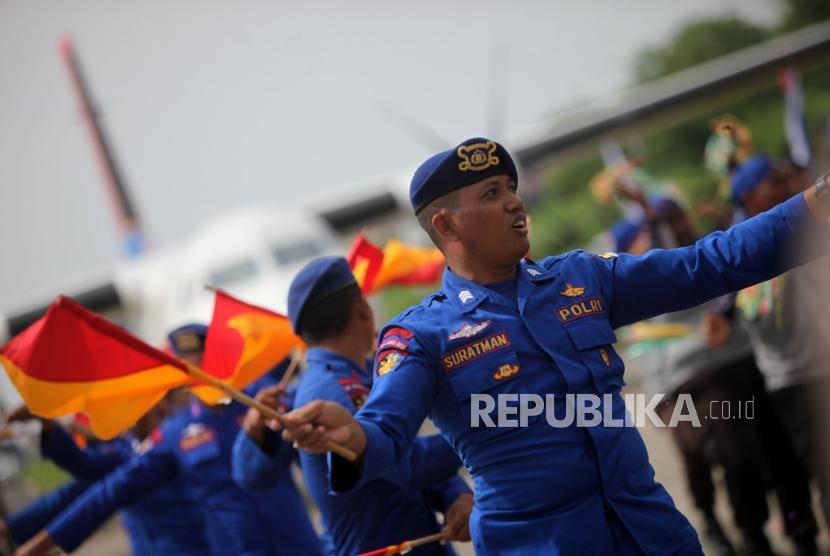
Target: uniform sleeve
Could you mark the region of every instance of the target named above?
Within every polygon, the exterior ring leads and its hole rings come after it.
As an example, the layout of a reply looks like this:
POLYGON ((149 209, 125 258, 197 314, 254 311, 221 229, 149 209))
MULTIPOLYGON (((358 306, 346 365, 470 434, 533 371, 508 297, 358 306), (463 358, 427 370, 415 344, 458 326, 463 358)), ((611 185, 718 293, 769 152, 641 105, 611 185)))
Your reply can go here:
POLYGON ((269 429, 264 431, 265 447, 261 447, 248 436, 244 429, 240 429, 236 437, 232 452, 232 476, 235 482, 244 490, 251 492, 271 488, 279 482, 282 476, 282 471, 292 463, 293 449, 280 439, 279 434, 269 429))
POLYGON ((603 275, 603 284, 610 285, 605 295, 610 295, 610 319, 614 328, 653 317, 657 315, 693 307, 716 297, 769 279, 805 261, 798 261, 801 254, 793 251, 797 230, 815 224, 809 215, 803 195, 798 195, 769 211, 737 225, 725 232, 715 232, 703 238, 692 246, 669 250, 655 249, 642 256, 622 255, 610 259, 594 258, 594 263, 603 275))
POLYGON ((41 434, 41 453, 77 479, 88 481, 96 481, 123 463, 125 459, 122 454, 115 450, 107 452, 90 449, 84 450, 80 449, 68 433, 61 426, 55 426, 46 434, 41 434))
POLYGON ((47 531, 61 549, 67 552, 73 551, 96 530, 116 511, 140 498, 143 494, 172 480, 178 471, 176 456, 162 446, 156 447, 124 464, 85 491, 63 512, 46 527, 47 531))
POLYGON ((18 545, 22 545, 46 526, 49 522, 69 505, 91 485, 87 482, 72 481, 42 496, 20 510, 6 517, 5 521, 13 541, 18 545))
POLYGON ((366 403, 355 416, 366 436, 367 443, 361 467, 357 468, 346 460, 329 452, 330 476, 332 491, 343 492, 380 475, 397 465, 408 453, 411 444, 437 396, 438 380, 430 362, 429 354, 414 336, 406 339, 406 349, 394 351, 398 358, 387 357, 391 353, 382 351, 378 353, 375 365, 375 381, 366 403))
POLYGON ((472 494, 472 491, 464 479, 457 475, 448 480, 438 483, 427 489, 424 489, 425 499, 432 510, 437 512, 446 513, 449 508, 457 499, 462 494, 467 493, 472 494))
MULTIPOLYGON (((235 440, 232 458, 232 473, 234 481, 244 490, 249 491, 263 490, 275 486, 279 481, 282 475, 282 470, 288 467, 291 463, 294 452, 293 448, 284 442, 279 434, 267 429, 264 436, 265 446, 261 447, 250 438, 244 430, 240 430, 235 440)), ((304 396, 310 399, 323 399, 335 401, 354 411, 352 404, 340 386, 333 381, 314 384, 311 396, 304 396)))
POLYGON ((413 440, 408 457, 403 458, 401 466, 406 480, 413 488, 421 489, 429 487, 437 483, 443 482, 456 475, 462 463, 454 451, 439 434, 426 436, 418 436, 413 440))

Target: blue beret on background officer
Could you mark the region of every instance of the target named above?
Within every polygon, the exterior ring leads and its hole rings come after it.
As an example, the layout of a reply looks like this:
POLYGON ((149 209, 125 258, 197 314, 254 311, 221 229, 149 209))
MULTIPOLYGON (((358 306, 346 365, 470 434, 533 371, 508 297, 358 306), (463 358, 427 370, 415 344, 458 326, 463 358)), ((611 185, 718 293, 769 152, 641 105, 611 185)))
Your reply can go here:
MULTIPOLYGON (((469 488, 457 474, 461 462, 439 434, 415 439, 400 464, 349 493, 334 496, 330 493, 326 457, 301 452, 301 462, 306 485, 321 513, 323 522, 331 540, 333 553, 346 556, 387 546, 442 531, 435 517, 436 510, 446 514, 449 527, 461 527, 466 533, 472 501, 469 488)), ((288 315, 295 332, 310 346, 307 355, 308 366, 301 377, 295 401, 301 405, 316 399, 329 400, 354 413, 365 403, 372 386, 371 360, 366 357, 374 348, 376 338, 373 313, 361 291, 345 259, 341 257, 322 257, 312 261, 302 268, 291 283, 288 294, 288 315)), ((278 435, 269 429, 240 432, 234 452, 234 475, 239 483, 249 489, 265 488, 273 481, 276 452, 270 447, 280 444, 267 438, 278 435)), ((453 555, 450 546, 430 544, 413 549, 413 554, 453 555)), ((448 531, 447 540, 455 538, 448 531)), ((400 347, 405 340, 396 341, 400 347)))
MULTIPOLYGON (((547 415, 528 412, 522 424, 513 416, 504 423, 493 413, 473 427, 471 422, 482 413, 482 394, 514 402, 521 394, 552 395, 561 401, 566 394, 609 395, 603 411, 620 424, 627 415, 621 394, 624 365, 612 346, 616 341, 615 328, 661 314, 687 308, 775 275, 804 260, 782 256, 800 226, 817 226, 830 212, 811 192, 792 199, 765 214, 683 248, 653 251, 643 256, 623 255, 606 257, 575 251, 534 262, 523 258, 529 247, 524 204, 518 196, 514 162, 496 142, 476 137, 430 159, 416 171, 409 193, 420 223, 444 253, 448 262, 441 289, 391 320, 381 331, 374 386, 367 402, 354 417, 337 404, 314 402, 289 413, 284 437, 313 452, 325 452, 325 441, 336 439, 363 457, 360 468, 333 454, 329 456, 332 487, 344 491, 394 467, 428 415, 461 458, 474 480, 475 507, 470 527, 476 554, 598 554, 701 555, 697 534, 655 478, 641 436, 635 428, 604 425, 550 427, 547 415), (404 336, 406 346, 381 346, 404 336), (393 356, 395 365, 384 365, 393 356)), ((550 413, 563 420, 567 403, 558 403, 550 413)))

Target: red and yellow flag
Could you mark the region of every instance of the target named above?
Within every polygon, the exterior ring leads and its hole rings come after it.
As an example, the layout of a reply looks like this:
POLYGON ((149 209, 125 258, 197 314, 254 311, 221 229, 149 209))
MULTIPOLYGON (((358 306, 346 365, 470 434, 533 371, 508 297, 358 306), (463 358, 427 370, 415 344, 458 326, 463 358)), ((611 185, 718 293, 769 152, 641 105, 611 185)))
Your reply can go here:
POLYGON ((347 255, 347 260, 363 292, 367 294, 374 293, 390 285, 420 285, 433 284, 439 280, 446 262, 442 253, 435 247, 418 247, 405 244, 393 238, 388 241, 382 250, 360 234, 354 241, 347 255))
POLYGON ((192 382, 183 363, 146 344, 126 331, 68 298, 60 295, 50 307, 46 314, 0 349, 0 361, 31 412, 46 418, 55 418, 82 411, 89 416, 91 431, 100 438, 109 439, 124 431, 161 399, 169 389, 192 382))
MULTIPOLYGON (((304 349, 303 342, 294 334, 289 320, 285 316, 239 300, 222 291, 216 291, 213 315, 208 330, 202 366, 204 371, 232 387, 241 390, 283 360, 295 349, 304 349)), ((216 388, 204 385, 192 387, 191 391, 206 403, 214 404, 227 395, 216 388)))

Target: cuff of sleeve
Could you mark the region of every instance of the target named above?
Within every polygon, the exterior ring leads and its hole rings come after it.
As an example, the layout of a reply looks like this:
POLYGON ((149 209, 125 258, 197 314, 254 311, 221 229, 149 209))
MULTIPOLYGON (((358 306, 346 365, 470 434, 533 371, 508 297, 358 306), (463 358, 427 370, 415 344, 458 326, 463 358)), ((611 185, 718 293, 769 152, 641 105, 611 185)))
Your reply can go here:
POLYGON ((798 227, 802 222, 804 217, 809 211, 803 194, 797 194, 780 205, 779 206, 784 218, 792 228, 798 227))
POLYGON ((79 547, 83 538, 76 534, 73 535, 72 527, 64 525, 61 521, 60 516, 46 527, 46 531, 55 543, 63 552, 70 553, 79 547))
POLYGON ((464 479, 460 477, 455 477, 447 482, 446 487, 442 490, 441 494, 445 510, 447 510, 457 499, 461 494, 466 493, 472 494, 472 491, 469 487, 464 479))
POLYGON ((394 447, 392 442, 384 432, 373 422, 359 419, 356 419, 363 429, 367 443, 361 464, 354 464, 335 454, 329 452, 327 456, 329 471, 331 491, 336 494, 348 491, 377 477, 394 465, 394 447))

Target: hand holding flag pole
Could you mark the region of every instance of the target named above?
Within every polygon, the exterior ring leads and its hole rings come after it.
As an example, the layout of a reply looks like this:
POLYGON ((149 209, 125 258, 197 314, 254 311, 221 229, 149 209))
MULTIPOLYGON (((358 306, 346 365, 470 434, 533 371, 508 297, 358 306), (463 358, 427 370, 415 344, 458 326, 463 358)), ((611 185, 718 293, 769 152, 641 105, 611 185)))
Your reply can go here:
MULTIPOLYGON (((290 425, 282 414, 275 409, 263 404, 255 399, 232 387, 207 373, 198 367, 187 362, 183 362, 186 366, 188 373, 195 378, 209 385, 219 389, 233 399, 247 406, 255 409, 268 418, 276 420, 284 427, 288 428, 290 425)), ((334 452, 352 462, 357 461, 357 455, 352 451, 342 446, 330 441, 326 445, 330 451, 334 452)))
POLYGON ((425 544, 440 541, 442 537, 442 533, 436 533, 434 534, 403 542, 397 545, 392 545, 387 547, 359 554, 358 556, 393 556, 397 554, 405 554, 411 551, 412 549, 425 544))
MULTIPOLYGON (((67 297, 59 296, 46 314, 0 349, 0 361, 32 413, 48 418, 55 418, 81 411, 89 415, 91 431, 101 439, 113 438, 131 426, 172 388, 189 384, 194 377, 285 425, 285 418, 275 410, 263 405, 200 368, 175 358, 153 347, 67 297)), ((332 443, 329 449, 352 461, 358 459, 352 451, 332 443)))

